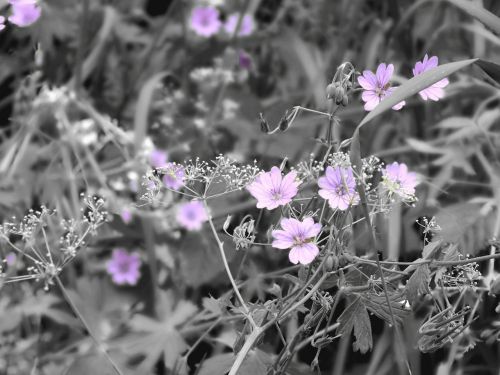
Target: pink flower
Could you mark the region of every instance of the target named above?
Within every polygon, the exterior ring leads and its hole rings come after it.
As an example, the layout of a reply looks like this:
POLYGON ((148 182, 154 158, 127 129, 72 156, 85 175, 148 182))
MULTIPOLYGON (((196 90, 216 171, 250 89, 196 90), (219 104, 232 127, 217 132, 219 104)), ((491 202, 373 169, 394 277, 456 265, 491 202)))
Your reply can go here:
POLYGON ((314 223, 313 218, 305 218, 302 222, 292 218, 283 218, 280 223, 283 230, 273 230, 272 235, 274 239, 272 243, 273 248, 286 249, 291 248, 289 255, 289 260, 294 264, 300 263, 305 265, 311 263, 319 253, 319 249, 313 239, 321 232, 321 225, 318 223, 314 223))
POLYGON ((132 220, 133 219, 133 215, 130 209, 126 208, 122 210, 120 216, 123 221, 125 224, 129 224, 132 220))
POLYGON ((283 179, 280 169, 276 167, 272 167, 271 171, 259 174, 255 180, 247 188, 247 189, 253 197, 257 199, 257 208, 266 208, 269 210, 275 209, 279 206, 283 206, 290 202, 294 196, 298 193, 298 187, 300 182, 296 181, 297 173, 294 171, 289 172, 283 179))
MULTIPOLYGON (((362 99, 365 103, 364 107, 366 111, 371 111, 386 97, 392 94, 392 92, 397 88, 391 87, 390 80, 394 72, 394 68, 393 64, 386 65, 385 62, 379 65, 375 74, 368 70, 364 71, 362 76, 358 77, 358 82, 364 90, 362 94, 362 99)), ((395 110, 400 110, 406 103, 403 101, 392 107, 395 110)))
MULTIPOLYGON (((238 36, 247 36, 251 34, 254 30, 255 26, 253 17, 249 14, 245 14, 242 19, 238 33, 238 36)), ((239 17, 240 17, 239 13, 232 13, 228 18, 224 25, 225 32, 232 36, 236 30, 238 23, 239 17)))
MULTIPOLYGON (((449 84, 449 81, 446 77, 418 93, 424 100, 430 99, 436 101, 444 97, 445 93, 443 88, 449 84)), ((417 62, 413 71, 413 75, 415 76, 419 75, 424 72, 434 68, 438 66, 438 56, 433 56, 429 58, 427 54, 426 54, 421 62, 419 61, 417 62)))
POLYGON ((159 168, 165 166, 167 162, 166 162, 168 158, 168 154, 164 151, 159 149, 154 149, 149 156, 149 161, 152 167, 157 168, 159 168))
POLYGON ((359 196, 356 190, 356 182, 353 175, 353 171, 351 167, 346 168, 342 167, 337 167, 333 168, 328 166, 326 170, 325 176, 318 178, 318 184, 320 188, 319 195, 323 198, 327 200, 331 208, 336 209, 345 210, 352 205, 356 205, 359 201, 359 196))
POLYGON ((206 7, 199 6, 194 8, 191 13, 190 28, 197 34, 204 37, 209 37, 215 34, 217 34, 222 24, 219 18, 219 12, 216 8, 208 6, 206 7))
POLYGON ((183 166, 168 162, 162 170, 165 174, 163 177, 163 182, 167 188, 175 190, 179 190, 184 184, 185 171, 183 166))
POLYGON ((121 248, 113 249, 112 257, 106 264, 107 273, 112 276, 112 280, 115 284, 120 285, 128 284, 129 285, 136 285, 140 277, 140 271, 141 261, 139 255, 135 253, 130 254, 125 250, 121 248))
POLYGON ((411 198, 415 193, 415 188, 418 183, 417 180, 417 176, 415 172, 409 172, 406 164, 402 163, 394 162, 391 164, 386 166, 382 173, 383 173, 383 184, 391 193, 395 193, 399 195, 403 198, 411 198))
POLYGON ((177 220, 180 226, 181 226, 189 231, 199 231, 202 227, 203 223, 207 221, 208 219, 207 213, 202 202, 198 201, 194 201, 182 204, 178 206, 177 213, 177 220))
POLYGON ((41 8, 37 4, 36 0, 9 0, 10 4, 11 4, 12 14, 8 19, 11 23, 15 24, 20 27, 25 27, 29 26, 37 21, 41 15, 41 8))

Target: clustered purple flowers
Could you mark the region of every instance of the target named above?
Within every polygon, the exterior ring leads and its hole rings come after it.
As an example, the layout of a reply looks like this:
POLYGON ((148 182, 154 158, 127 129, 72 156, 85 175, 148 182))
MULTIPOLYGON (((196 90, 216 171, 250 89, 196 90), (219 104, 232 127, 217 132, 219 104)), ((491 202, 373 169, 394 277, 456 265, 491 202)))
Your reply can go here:
MULTIPOLYGON (((8 0, 11 7, 11 14, 8 18, 8 21, 20 27, 27 27, 33 24, 40 18, 41 14, 41 9, 36 0, 8 0)), ((5 27, 5 17, 0 16, 0 30, 3 30, 5 27)))
MULTIPOLYGON (((192 9, 189 25, 192 30, 198 35, 207 38, 217 34, 222 27, 228 35, 233 35, 236 30, 240 16, 240 13, 234 13, 229 15, 225 23, 220 20, 220 13, 217 8, 210 6, 197 6, 192 9)), ((242 18, 241 24, 238 32, 238 36, 247 36, 253 33, 255 26, 254 20, 252 16, 246 13, 242 18)))
MULTIPOLYGON (((315 223, 311 216, 302 221, 292 218, 282 218, 280 224, 282 229, 272 231, 273 242, 271 246, 281 249, 290 249, 289 260, 295 264, 309 264, 318 256, 319 250, 315 240, 321 231, 321 223, 315 223)), ((248 185, 247 189, 253 197, 257 199, 257 208, 272 210, 280 206, 285 206, 291 203, 293 199, 298 193, 299 182, 296 171, 291 171, 283 177, 281 170, 275 166, 268 172, 263 172, 258 175, 253 182, 248 185)), ((349 166, 327 166, 324 176, 318 178, 319 196, 326 200, 331 208, 343 211, 350 207, 358 204, 360 199, 357 190, 357 184, 353 169, 349 166)), ((407 166, 403 163, 394 162, 382 169, 382 186, 391 194, 396 194, 405 200, 413 199, 415 192, 415 188, 418 183, 416 173, 408 171, 407 166)), ((183 216, 195 217, 205 215, 202 207, 195 209, 191 208, 192 212, 183 216)))
MULTIPOLYGON (((371 111, 385 98, 393 93, 396 87, 391 87, 390 81, 394 72, 394 65, 390 64, 380 63, 375 74, 369 70, 365 70, 362 75, 358 77, 358 82, 363 89, 362 99, 365 103, 364 107, 366 111, 371 111)), ((418 93, 425 100, 429 99, 436 101, 444 97, 444 87, 448 86, 449 80, 445 78, 418 93)), ((416 76, 422 73, 438 66, 438 58, 435 56, 430 57, 426 54, 423 60, 417 62, 413 70, 413 75, 416 76)), ((395 110, 400 110, 405 104, 405 100, 392 107, 395 110)))

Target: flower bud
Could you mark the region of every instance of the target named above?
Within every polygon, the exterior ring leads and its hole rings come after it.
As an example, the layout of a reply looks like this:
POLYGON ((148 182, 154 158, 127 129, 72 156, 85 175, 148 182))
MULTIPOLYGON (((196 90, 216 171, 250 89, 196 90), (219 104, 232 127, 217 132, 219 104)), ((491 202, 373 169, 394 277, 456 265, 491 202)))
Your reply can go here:
POLYGON ((334 84, 332 83, 328 85, 326 89, 327 98, 330 99, 332 99, 336 97, 336 88, 334 84))
POLYGON ((261 131, 265 133, 269 133, 270 132, 270 128, 269 125, 266 120, 263 116, 262 113, 259 114, 260 118, 260 123, 261 131))
POLYGON ((283 132, 287 130, 289 126, 289 121, 288 123, 287 115, 286 115, 282 117, 279 123, 279 127, 280 131, 284 131, 283 132))
POLYGON ((344 94, 342 98, 342 104, 344 107, 348 105, 348 98, 347 94, 344 94))

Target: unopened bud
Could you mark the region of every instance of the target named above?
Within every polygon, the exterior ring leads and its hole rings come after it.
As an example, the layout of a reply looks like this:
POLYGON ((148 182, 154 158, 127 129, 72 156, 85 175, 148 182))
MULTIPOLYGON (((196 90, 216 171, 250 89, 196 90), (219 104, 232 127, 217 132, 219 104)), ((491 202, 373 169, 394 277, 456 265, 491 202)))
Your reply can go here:
POLYGON ((286 115, 282 117, 279 123, 279 130, 283 132, 287 130, 289 126, 289 122, 287 118, 287 115, 286 115))
POLYGON ((260 123, 261 131, 265 133, 269 133, 270 132, 270 128, 268 123, 267 122, 265 118, 264 118, 262 113, 259 114, 260 118, 260 123))
POLYGON ((327 98, 330 99, 332 99, 336 97, 336 86, 332 83, 328 85, 326 89, 327 98))
POLYGON ((347 94, 344 94, 342 98, 342 104, 344 107, 348 105, 348 98, 347 94))

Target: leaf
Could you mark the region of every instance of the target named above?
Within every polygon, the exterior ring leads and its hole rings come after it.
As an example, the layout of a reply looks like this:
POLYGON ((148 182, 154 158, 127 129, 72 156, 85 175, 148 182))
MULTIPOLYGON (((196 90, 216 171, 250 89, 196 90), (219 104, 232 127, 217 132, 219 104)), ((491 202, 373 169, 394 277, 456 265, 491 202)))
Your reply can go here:
POLYGON ((409 302, 413 306, 417 300, 419 295, 429 294, 430 269, 428 264, 423 264, 418 266, 409 279, 406 285, 405 291, 409 302))
POLYGON ((184 339, 177 330, 176 327, 184 322, 197 312, 197 307, 189 301, 181 300, 174 307, 174 296, 170 291, 163 294, 159 294, 158 308, 161 319, 160 321, 144 315, 138 314, 133 317, 129 324, 132 331, 136 333, 124 337, 120 344, 121 348, 132 356, 142 355, 144 358, 137 369, 140 373, 149 374, 151 370, 156 364, 158 360, 163 359, 165 365, 168 369, 172 370, 176 364, 181 354, 189 348, 184 339))
POLYGON ((485 60, 479 59, 476 63, 484 72, 498 83, 500 83, 500 65, 490 62, 485 60))
MULTIPOLYGON (((368 310, 391 325, 393 324, 391 314, 384 293, 378 294, 371 292, 359 293, 362 301, 368 310)), ((394 319, 397 324, 401 324, 408 312, 404 307, 405 300, 402 293, 390 290, 387 290, 392 309, 392 313, 394 314, 394 319)))
POLYGON ((171 73, 167 71, 156 73, 145 82, 140 91, 136 106, 134 118, 134 144, 136 152, 140 149, 147 133, 149 113, 153 95, 158 85, 158 83, 171 73))
POLYGON ((362 354, 372 349, 373 343, 371 325, 367 310, 360 297, 359 296, 354 298, 353 302, 346 308, 338 319, 339 326, 337 329, 337 334, 349 335, 353 329, 356 340, 353 344, 354 351, 359 350, 362 354))
POLYGON ((391 108, 398 103, 416 94, 426 88, 457 71, 480 60, 476 58, 454 62, 442 65, 430 70, 410 79, 397 88, 391 95, 387 97, 378 104, 373 111, 369 112, 362 120, 358 126, 357 130, 373 119, 391 108))
MULTIPOLYGON (((263 351, 256 349, 257 350, 250 351, 245 359, 238 372, 238 375, 259 375, 266 374, 268 369, 273 364, 272 357, 263 351)), ((203 362, 197 375, 223 375, 230 371, 231 367, 237 357, 232 353, 227 353, 225 354, 221 354, 214 356, 203 362)))
POLYGON ((495 15, 482 7, 477 5, 477 3, 469 1, 463 0, 448 0, 449 3, 459 8, 470 15, 478 20, 493 31, 500 35, 500 18, 495 15))

